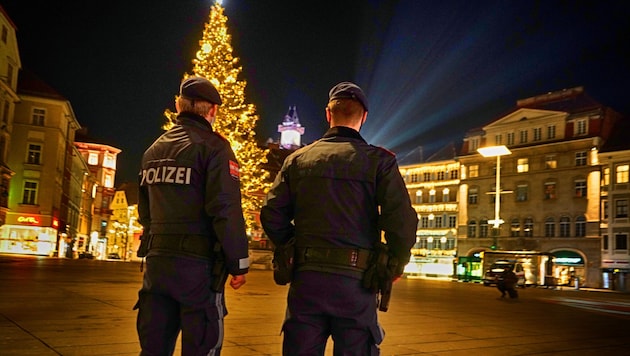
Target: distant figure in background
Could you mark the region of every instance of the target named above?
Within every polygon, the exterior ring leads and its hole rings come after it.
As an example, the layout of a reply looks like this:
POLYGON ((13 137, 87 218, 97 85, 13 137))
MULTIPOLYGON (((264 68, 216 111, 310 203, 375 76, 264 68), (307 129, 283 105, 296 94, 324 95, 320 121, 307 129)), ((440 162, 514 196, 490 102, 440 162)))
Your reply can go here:
POLYGON ((518 293, 516 287, 518 281, 518 277, 516 275, 513 271, 511 267, 506 267, 502 273, 497 277, 497 289, 502 293, 500 298, 504 298, 507 292, 510 298, 514 299, 518 297, 518 293))

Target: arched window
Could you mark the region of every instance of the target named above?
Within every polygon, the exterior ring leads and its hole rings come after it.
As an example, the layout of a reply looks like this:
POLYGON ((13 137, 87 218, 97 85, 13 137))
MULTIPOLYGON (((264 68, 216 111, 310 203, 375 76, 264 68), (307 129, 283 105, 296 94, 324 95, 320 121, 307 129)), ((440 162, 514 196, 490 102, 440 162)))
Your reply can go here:
POLYGON ((570 235, 570 218, 565 216, 564 216, 560 218, 560 237, 569 237, 570 235))
POLYGON ((555 237, 555 222, 553 217, 548 217, 545 221, 545 237, 555 237))
POLYGON ((584 216, 580 216, 576 218, 575 227, 575 236, 578 237, 585 237, 586 235, 586 220, 584 216))
POLYGON ((514 237, 519 237, 520 235, 520 221, 517 219, 513 219, 511 222, 511 236, 514 237))
POLYGON ((479 224, 479 237, 488 237, 488 222, 485 218, 484 220, 481 220, 479 224))
POLYGON ((476 221, 474 220, 470 220, 468 224, 468 232, 467 237, 476 237, 476 221))
POLYGON ((534 232, 534 226, 533 219, 531 218, 526 218, 524 222, 524 236, 527 237, 532 237, 534 232))

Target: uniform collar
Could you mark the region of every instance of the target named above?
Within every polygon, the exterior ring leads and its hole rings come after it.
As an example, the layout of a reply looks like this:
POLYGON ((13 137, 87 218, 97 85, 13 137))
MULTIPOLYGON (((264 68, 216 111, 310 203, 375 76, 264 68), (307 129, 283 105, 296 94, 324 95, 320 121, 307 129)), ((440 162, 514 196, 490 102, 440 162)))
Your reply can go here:
POLYGON ((212 130, 212 125, 202 116, 195 114, 187 112, 183 112, 178 114, 177 118, 177 122, 180 124, 191 123, 193 122, 199 124, 212 130))
POLYGON ((359 132, 351 128, 343 126, 334 126, 336 127, 329 128, 325 134, 324 134, 323 138, 338 137, 343 137, 357 139, 366 142, 363 138, 359 133, 359 132))

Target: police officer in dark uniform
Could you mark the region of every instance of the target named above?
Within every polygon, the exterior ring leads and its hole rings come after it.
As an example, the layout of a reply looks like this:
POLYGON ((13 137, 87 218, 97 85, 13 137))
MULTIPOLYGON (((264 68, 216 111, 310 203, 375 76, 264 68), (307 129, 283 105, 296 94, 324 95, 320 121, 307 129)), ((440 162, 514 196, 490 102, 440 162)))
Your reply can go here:
POLYGON ((177 124, 156 140, 143 154, 140 176, 139 220, 144 229, 139 256, 146 256, 146 267, 137 305, 137 329, 142 349, 141 355, 172 355, 180 329, 182 333, 182 355, 220 355, 223 338, 223 318, 227 313, 223 290, 228 273, 232 275, 230 282, 231 288, 238 289, 245 283, 249 265, 247 240, 241 204, 238 163, 228 141, 213 131, 212 127, 221 101, 218 91, 206 78, 190 77, 182 82, 179 95, 176 100, 177 124), (224 277, 214 272, 218 269, 225 271, 224 277))
POLYGON ((276 246, 282 246, 295 237, 295 266, 287 300, 287 315, 282 329, 284 333, 283 355, 323 355, 328 337, 332 336, 335 355, 377 355, 384 335, 377 319, 377 299, 373 290, 366 289, 362 284, 364 273, 373 260, 374 246, 381 241, 382 230, 391 256, 399 262, 394 268, 393 277, 400 277, 410 256, 410 250, 415 242, 418 221, 393 153, 367 143, 358 133, 367 116, 368 102, 362 90, 354 83, 342 82, 332 88, 329 94, 329 102, 325 110, 330 128, 321 139, 296 151, 287 157, 268 194, 266 203, 261 212, 261 222, 266 233, 276 246))

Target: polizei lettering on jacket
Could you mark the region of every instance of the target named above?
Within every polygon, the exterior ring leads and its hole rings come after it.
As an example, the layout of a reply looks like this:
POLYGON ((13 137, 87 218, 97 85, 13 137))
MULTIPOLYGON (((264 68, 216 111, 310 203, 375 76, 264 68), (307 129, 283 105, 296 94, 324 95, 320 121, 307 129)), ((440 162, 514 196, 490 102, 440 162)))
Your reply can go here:
POLYGON ((165 183, 166 184, 190 184, 191 174, 191 167, 167 166, 161 166, 159 167, 154 167, 143 169, 142 174, 141 185, 165 183))

